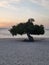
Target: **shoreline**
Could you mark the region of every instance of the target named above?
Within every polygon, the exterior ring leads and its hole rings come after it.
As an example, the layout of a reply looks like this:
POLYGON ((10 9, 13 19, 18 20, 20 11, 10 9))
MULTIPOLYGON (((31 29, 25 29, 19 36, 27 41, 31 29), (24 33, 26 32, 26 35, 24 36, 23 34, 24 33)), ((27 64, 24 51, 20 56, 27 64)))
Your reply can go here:
MULTIPOLYGON (((4 41, 11 41, 22 42, 27 42, 27 41, 23 41, 28 38, 0 38, 0 42, 1 40, 4 41)), ((49 38, 45 38, 39 37, 40 38, 34 37, 34 42, 43 42, 41 41, 45 42, 49 42, 49 38)), ((29 41, 28 42, 32 42, 33 41, 29 41)))

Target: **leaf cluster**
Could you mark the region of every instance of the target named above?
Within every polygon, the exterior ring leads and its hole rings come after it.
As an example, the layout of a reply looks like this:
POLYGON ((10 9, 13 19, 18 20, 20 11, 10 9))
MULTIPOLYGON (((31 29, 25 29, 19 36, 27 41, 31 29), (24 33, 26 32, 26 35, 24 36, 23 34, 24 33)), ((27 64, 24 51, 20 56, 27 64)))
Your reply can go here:
POLYGON ((25 23, 21 23, 17 25, 12 26, 11 30, 10 28, 10 33, 13 35, 21 34, 20 35, 29 33, 30 34, 37 35, 41 35, 39 34, 43 35, 45 31, 44 30, 44 26, 42 25, 35 25, 31 22, 35 20, 33 19, 27 19, 29 20, 25 23))

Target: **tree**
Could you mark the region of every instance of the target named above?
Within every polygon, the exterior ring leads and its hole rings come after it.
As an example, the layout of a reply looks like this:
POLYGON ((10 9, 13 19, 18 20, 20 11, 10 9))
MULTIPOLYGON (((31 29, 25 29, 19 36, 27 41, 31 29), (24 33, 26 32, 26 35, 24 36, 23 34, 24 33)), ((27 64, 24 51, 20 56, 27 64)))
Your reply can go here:
POLYGON ((23 34, 27 34, 28 38, 28 40, 33 41, 34 41, 33 37, 31 37, 31 34, 36 35, 43 35, 44 33, 44 26, 42 25, 38 26, 40 25, 34 25, 33 23, 35 20, 31 18, 29 19, 28 20, 26 23, 21 23, 17 25, 12 26, 12 29, 11 27, 10 32, 13 36, 18 34, 23 35, 23 34))

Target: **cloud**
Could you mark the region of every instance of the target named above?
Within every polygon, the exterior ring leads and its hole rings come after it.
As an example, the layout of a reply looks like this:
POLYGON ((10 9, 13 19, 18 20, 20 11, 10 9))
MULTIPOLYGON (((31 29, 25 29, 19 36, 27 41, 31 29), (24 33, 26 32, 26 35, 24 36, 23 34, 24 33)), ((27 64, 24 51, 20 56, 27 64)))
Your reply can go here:
POLYGON ((22 1, 24 1, 25 4, 26 2, 30 1, 31 4, 31 2, 41 6, 45 7, 49 9, 49 0, 5 0, 0 0, 0 7, 7 7, 7 9, 10 5, 12 9, 13 6, 15 9, 15 6, 10 4, 19 4, 17 3, 21 4, 22 1))
POLYGON ((44 7, 49 8, 49 0, 29 0, 33 3, 35 3, 44 7))
POLYGON ((1 1, 0 3, 0 7, 4 7, 7 6, 8 2, 6 1, 1 1))
POLYGON ((1 0, 0 3, 0 7, 7 7, 11 5, 10 3, 15 3, 13 2, 18 3, 21 1, 19 0, 1 0))

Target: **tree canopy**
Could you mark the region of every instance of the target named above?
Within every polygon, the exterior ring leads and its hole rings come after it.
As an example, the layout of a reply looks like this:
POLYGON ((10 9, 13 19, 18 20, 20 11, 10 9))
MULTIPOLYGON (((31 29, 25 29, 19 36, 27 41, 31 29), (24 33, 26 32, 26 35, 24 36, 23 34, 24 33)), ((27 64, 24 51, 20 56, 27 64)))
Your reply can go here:
POLYGON ((32 18, 28 19, 29 20, 25 23, 20 23, 17 25, 12 26, 12 29, 11 27, 10 32, 13 36, 18 34, 22 35, 23 34, 27 34, 28 37, 31 37, 30 34, 35 35, 43 35, 45 31, 44 30, 44 26, 42 25, 37 25, 35 24, 34 26, 33 22, 36 21, 32 18))

